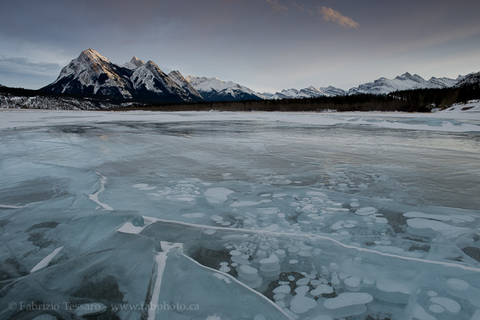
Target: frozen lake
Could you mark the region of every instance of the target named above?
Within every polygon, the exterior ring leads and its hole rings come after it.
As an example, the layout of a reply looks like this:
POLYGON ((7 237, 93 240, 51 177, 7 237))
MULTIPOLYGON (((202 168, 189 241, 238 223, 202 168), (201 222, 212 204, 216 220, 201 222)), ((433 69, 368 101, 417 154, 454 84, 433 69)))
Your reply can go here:
POLYGON ((451 319, 480 320, 480 113, 439 113, 426 115, 393 113, 262 113, 184 112, 176 113, 114 112, 0 111, 0 319, 107 319, 305 319, 316 320, 339 319, 451 319))

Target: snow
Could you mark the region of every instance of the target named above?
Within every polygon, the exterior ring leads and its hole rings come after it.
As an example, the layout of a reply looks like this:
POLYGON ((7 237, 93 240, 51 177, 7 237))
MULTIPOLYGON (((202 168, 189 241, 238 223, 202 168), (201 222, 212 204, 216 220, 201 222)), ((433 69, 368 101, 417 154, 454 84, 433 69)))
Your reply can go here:
POLYGON ((129 221, 124 224, 119 228, 118 227, 117 232, 129 234, 139 234, 148 226, 156 222, 156 218, 146 217, 142 217, 141 220, 141 225, 136 225, 129 221))
POLYGON ((295 89, 293 88, 289 89, 285 89, 279 92, 273 93, 262 93, 263 99, 291 99, 312 98, 326 96, 326 97, 346 95, 346 92, 340 88, 336 88, 332 86, 324 87, 317 88, 312 86, 306 88, 300 89, 295 89))
POLYGON ((144 61, 143 61, 135 56, 133 56, 130 61, 124 64, 123 67, 133 70, 145 64, 144 61))
POLYGON ((186 79, 194 88, 200 92, 209 92, 214 91, 219 92, 229 90, 229 92, 235 92, 232 90, 238 90, 242 92, 254 95, 258 95, 254 91, 244 86, 238 84, 231 81, 224 81, 217 78, 200 77, 192 76, 187 76, 186 79))
POLYGON ((167 75, 152 61, 144 62, 138 58, 134 57, 122 67, 114 64, 94 50, 89 49, 82 52, 78 58, 74 59, 66 66, 62 70, 56 81, 44 88, 49 92, 58 93, 65 93, 82 96, 91 95, 107 96, 111 98, 124 100, 153 99, 157 101, 199 101, 203 99, 198 92, 194 90, 178 71, 174 71, 167 75))
POLYGON ((438 112, 441 113, 450 113, 454 112, 469 113, 479 113, 480 111, 480 100, 472 100, 465 103, 459 103, 455 104, 448 108, 438 112))
POLYGON ((118 229, 117 231, 122 233, 133 234, 139 234, 144 228, 144 226, 136 226, 131 223, 132 222, 127 222, 118 229))
POLYGON ((85 88, 94 86, 93 94, 101 93, 103 89, 114 87, 118 89, 123 98, 129 99, 133 97, 127 89, 128 85, 125 79, 118 75, 112 66, 112 64, 108 59, 92 49, 89 49, 82 51, 78 58, 74 59, 66 66, 62 69, 56 81, 49 86, 55 87, 57 92, 60 88, 62 93, 79 93, 77 92, 70 92, 71 86, 71 82, 75 80, 79 82, 85 88), (107 79, 99 83, 98 79, 101 75, 106 75, 107 79), (63 84, 63 88, 56 87, 61 85, 61 81, 68 79, 67 83, 63 84))
POLYGON ((131 77, 133 86, 136 89, 140 89, 143 87, 147 90, 152 92, 159 93, 159 94, 164 93, 164 89, 157 87, 156 81, 158 81, 164 85, 166 76, 152 61, 148 61, 146 64, 142 65, 136 69, 133 73, 131 77))
POLYGON ((378 79, 372 82, 362 84, 357 87, 352 88, 348 90, 348 94, 387 94, 396 91, 426 88, 441 88, 452 87, 458 82, 460 78, 456 79, 442 78, 431 78, 430 80, 426 80, 420 76, 416 74, 413 75, 407 72, 392 79, 388 79, 384 77, 378 79))

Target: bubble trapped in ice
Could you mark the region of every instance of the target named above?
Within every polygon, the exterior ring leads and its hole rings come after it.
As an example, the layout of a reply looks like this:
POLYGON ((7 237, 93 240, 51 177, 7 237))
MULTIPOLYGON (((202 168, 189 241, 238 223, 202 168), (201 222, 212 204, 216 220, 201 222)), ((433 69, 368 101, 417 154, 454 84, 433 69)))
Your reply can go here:
MULTIPOLYGON (((418 116, 410 118, 371 114, 349 117, 339 114, 318 115, 274 114, 262 119, 262 114, 210 113, 149 114, 140 112, 131 114, 58 113, 48 121, 31 123, 20 113, 13 113, 9 123, 0 121, 1 184, 0 189, 0 242, 7 244, 0 249, 0 275, 1 279, 0 318, 99 316, 107 318, 230 319, 330 319, 349 317, 353 319, 475 319, 480 313, 480 253, 478 177, 480 158, 478 120, 452 120, 418 116), (60 301, 71 303, 54 311, 30 310, 8 307, 13 301, 36 301, 45 305, 60 301)), ((41 113, 31 113, 29 117, 43 117, 41 113)))

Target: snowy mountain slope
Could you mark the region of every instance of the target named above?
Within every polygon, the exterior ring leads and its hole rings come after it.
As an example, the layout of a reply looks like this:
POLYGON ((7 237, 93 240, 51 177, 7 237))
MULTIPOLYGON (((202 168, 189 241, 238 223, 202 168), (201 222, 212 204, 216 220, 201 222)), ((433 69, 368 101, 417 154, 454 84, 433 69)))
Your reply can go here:
POLYGON ((131 70, 116 65, 112 63, 106 58, 93 49, 88 49, 83 51, 78 58, 74 59, 66 66, 61 70, 60 74, 55 82, 41 89, 44 92, 59 94, 60 93, 80 95, 102 96, 119 99, 132 99, 131 84, 129 78, 131 74, 131 70))
POLYGON ((177 84, 177 85, 198 98, 198 99, 202 100, 203 98, 199 92, 192 86, 190 82, 186 80, 182 74, 177 70, 175 70, 168 73, 168 77, 177 84))
MULTIPOLYGON (((329 97, 334 96, 361 94, 372 94, 379 95, 386 94, 397 91, 405 90, 429 88, 444 88, 453 87, 465 78, 461 76, 455 79, 445 77, 439 78, 433 77, 427 80, 416 74, 411 74, 407 72, 392 79, 383 77, 371 82, 365 83, 346 91, 332 86, 321 88, 316 88, 312 86, 302 89, 286 89, 276 93, 261 93, 265 99, 281 99, 304 98, 311 98, 323 96, 329 97)), ((480 80, 475 80, 475 76, 472 76, 471 80, 465 80, 465 82, 470 81, 475 82, 480 80)))
POLYGON ((457 83, 463 79, 463 76, 459 76, 455 79, 448 78, 446 77, 439 78, 433 77, 428 81, 434 85, 436 85, 440 88, 446 88, 455 86, 457 83))
POLYGON ((44 92, 58 94, 67 94, 83 96, 99 96, 121 101, 130 100, 148 101, 153 103, 174 102, 193 102, 202 100, 200 94, 190 86, 179 72, 172 73, 171 77, 165 73, 152 61, 145 63, 141 60, 134 57, 122 67, 113 63, 93 49, 83 50, 78 58, 74 59, 63 69, 55 82, 41 89, 44 92))
POLYGON ((480 72, 476 73, 473 73, 469 74, 456 83, 456 86, 460 86, 480 84, 480 72))
POLYGON ((190 86, 186 82, 182 83, 181 79, 184 77, 178 72, 174 73, 172 78, 161 70, 152 60, 136 68, 131 76, 132 85, 134 90, 134 97, 138 99, 151 101, 160 100, 172 102, 179 102, 183 101, 188 102, 199 101, 203 98, 190 86))
POLYGON ((261 94, 267 99, 291 99, 308 98, 312 98, 324 96, 329 97, 334 96, 345 95, 345 91, 339 88, 333 87, 333 86, 317 88, 311 86, 309 87, 298 90, 299 89, 286 89, 281 91, 274 94, 265 93, 261 94))
POLYGON ((356 94, 387 94, 396 91, 429 88, 444 88, 454 86, 459 80, 447 78, 431 78, 429 81, 416 74, 411 74, 407 72, 392 79, 388 79, 384 77, 378 79, 372 82, 362 84, 357 87, 351 88, 348 92, 349 95, 356 94))
POLYGON ((369 94, 382 95, 397 91, 427 88, 445 88, 466 85, 480 82, 480 73, 473 73, 465 77, 460 76, 456 79, 433 77, 427 80, 416 74, 405 73, 392 79, 383 77, 371 82, 365 83, 346 91, 332 86, 317 88, 312 86, 301 89, 287 89, 274 93, 260 93, 232 81, 225 81, 215 78, 190 76, 186 78, 178 71, 165 72, 152 61, 145 62, 134 56, 131 60, 122 66, 113 63, 93 49, 87 49, 63 68, 55 82, 41 89, 44 93, 76 95, 84 97, 100 97, 118 101, 136 101, 154 103, 214 101, 232 101, 274 99, 290 99, 341 96, 339 95, 369 94))
POLYGON ((457 103, 446 109, 438 112, 444 113, 445 112, 460 112, 465 113, 463 112, 472 113, 480 113, 480 100, 472 100, 465 103, 457 103))
POLYGON ((188 76, 186 79, 201 95, 206 101, 227 101, 250 100, 258 100, 263 99, 262 95, 246 87, 231 81, 225 81, 215 78, 202 77, 188 76))
POLYGON ((133 56, 130 61, 124 64, 123 67, 133 70, 145 64, 144 61, 143 61, 135 56, 133 56))

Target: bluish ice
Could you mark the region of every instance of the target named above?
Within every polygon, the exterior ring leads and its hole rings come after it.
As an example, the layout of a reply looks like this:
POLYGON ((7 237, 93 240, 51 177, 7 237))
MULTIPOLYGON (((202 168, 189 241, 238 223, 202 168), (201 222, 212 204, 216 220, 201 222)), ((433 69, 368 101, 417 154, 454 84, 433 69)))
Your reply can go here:
POLYGON ((480 118, 392 114, 166 113, 26 112, 12 111, 0 113, 0 319, 288 319, 416 319, 420 320, 449 319, 480 320, 480 118))

